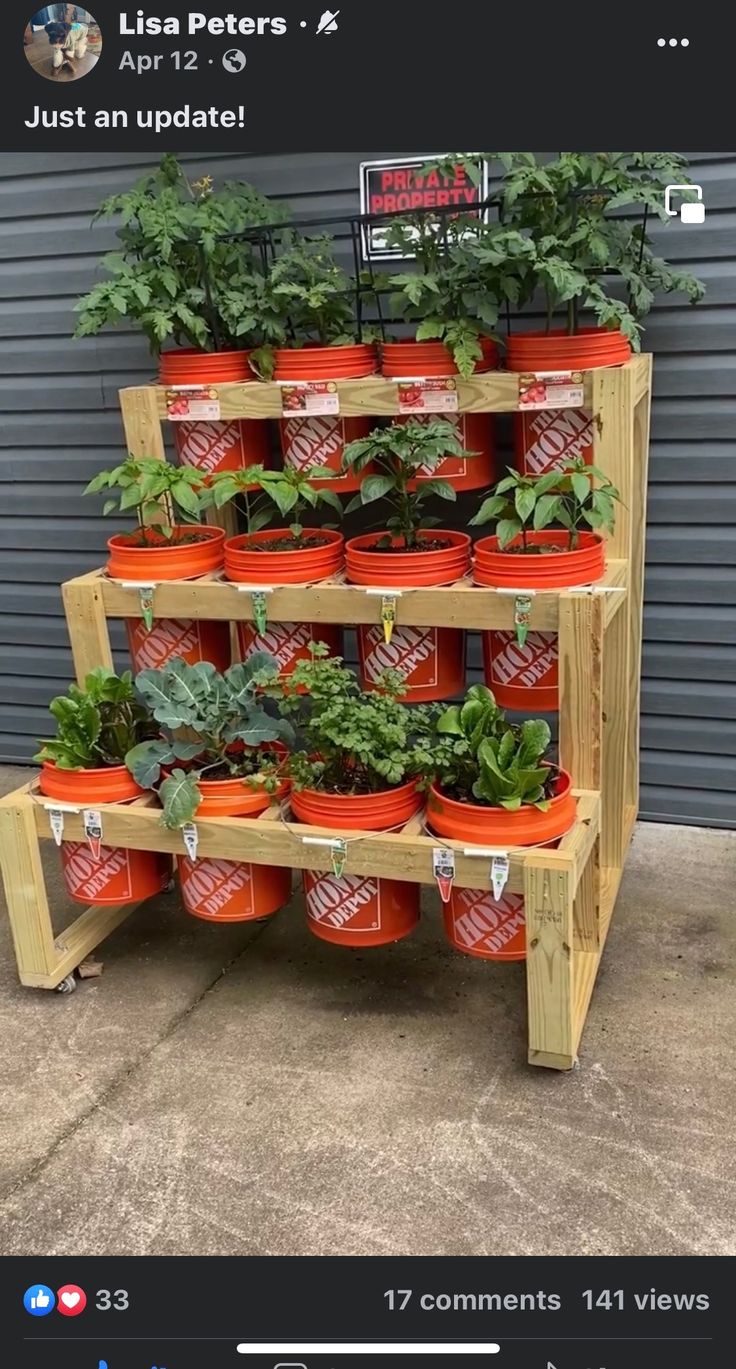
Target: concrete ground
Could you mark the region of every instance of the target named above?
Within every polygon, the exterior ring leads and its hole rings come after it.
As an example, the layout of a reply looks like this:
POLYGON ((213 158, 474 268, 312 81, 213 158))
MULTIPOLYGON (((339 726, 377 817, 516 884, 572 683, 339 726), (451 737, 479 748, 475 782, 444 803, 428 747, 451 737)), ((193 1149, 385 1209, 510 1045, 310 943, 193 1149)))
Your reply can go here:
MULTIPOLYGON (((321 944, 306 931, 299 900, 266 925, 213 928, 183 914, 173 893, 140 909, 98 952, 106 971, 67 996, 19 988, 5 923, 0 974, 0 1042, 3 1120, 0 1156, 0 1247, 5 1254, 237 1255, 260 1254, 614 1254, 736 1254, 734 1037, 736 1028, 733 898, 736 846, 732 833, 642 824, 637 831, 581 1049, 580 1068, 566 1075, 531 1069, 525 1063, 523 966, 490 967, 452 952, 443 942, 433 898, 419 934, 392 948, 355 955, 321 944)), ((60 925, 70 910, 56 877, 57 855, 50 843, 46 851, 60 925)), ((24 781, 23 770, 0 771, 4 791, 24 781)))

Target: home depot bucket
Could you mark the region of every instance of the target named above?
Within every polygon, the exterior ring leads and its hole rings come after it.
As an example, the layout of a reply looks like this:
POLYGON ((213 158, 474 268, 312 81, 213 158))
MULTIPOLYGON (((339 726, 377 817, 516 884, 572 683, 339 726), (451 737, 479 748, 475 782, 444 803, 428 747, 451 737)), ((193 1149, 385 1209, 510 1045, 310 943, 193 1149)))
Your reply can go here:
MULTIPOLYGON (((86 842, 62 842, 60 852, 63 875, 69 895, 81 904, 104 906, 137 903, 162 891, 168 883, 170 872, 169 858, 158 853, 100 846, 96 851, 86 842)), ((46 796, 64 803, 101 811, 104 833, 104 804, 130 801, 143 793, 124 765, 84 770, 64 770, 49 762, 43 762, 39 781, 40 790, 46 796)))
POLYGON ((412 703, 438 701, 462 692, 465 686, 465 633, 456 629, 394 626, 390 643, 385 642, 383 625, 371 625, 358 628, 358 651, 362 687, 368 689, 375 687, 382 672, 389 668, 398 670, 404 678, 407 688, 403 701, 412 703))
MULTIPOLYGON (((370 418, 344 418, 327 414, 287 417, 279 423, 284 465, 300 470, 316 467, 326 467, 334 473, 325 481, 315 481, 315 488, 329 487, 345 493, 358 491, 364 473, 343 472, 341 468, 344 447, 349 443, 367 436, 374 424, 370 418)), ((376 347, 366 344, 349 344, 329 347, 309 346, 297 349, 276 349, 274 379, 278 382, 295 382, 326 381, 369 376, 377 371, 378 361, 376 347)))
MULTIPOLYGON (((590 328, 571 334, 558 330, 512 334, 507 343, 506 367, 510 371, 533 374, 593 369, 623 364, 630 359, 631 349, 627 339, 616 329, 590 328)), ((590 465, 593 460, 593 416, 585 409, 559 409, 521 412, 516 415, 514 427, 515 464, 520 473, 540 475, 558 467, 568 458, 581 457, 590 465)))
POLYGON ((366 947, 390 944, 410 934, 418 924, 420 909, 420 886, 414 883, 351 875, 336 876, 332 874, 306 870, 303 875, 309 929, 320 939, 343 946, 366 947))
POLYGON ((266 651, 276 659, 280 674, 287 675, 291 673, 299 661, 310 658, 309 642, 322 642, 328 647, 330 656, 342 656, 342 629, 332 624, 276 622, 268 624, 265 632, 260 633, 252 622, 243 621, 237 624, 238 639, 241 658, 244 662, 255 652, 266 651))
POLYGON ((172 424, 175 448, 181 464, 198 469, 209 475, 255 465, 268 466, 270 457, 267 422, 250 419, 232 419, 225 421, 192 422, 179 421, 172 424))
POLYGON ((170 876, 170 863, 167 857, 157 853, 101 846, 96 855, 86 842, 64 842, 60 849, 62 869, 66 888, 72 899, 85 905, 107 906, 136 903, 160 893, 167 887, 170 876))
POLYGON ((493 692, 499 706, 505 709, 526 712, 552 712, 558 709, 558 639, 556 633, 530 631, 523 646, 518 643, 515 632, 495 630, 482 633, 483 660, 486 683, 493 692))
POLYGON ((187 913, 204 920, 220 922, 235 922, 253 920, 271 915, 291 899, 291 870, 287 867, 261 865, 211 858, 191 860, 188 856, 178 856, 177 860, 182 898, 187 913))
POLYGON ((231 665, 230 623, 222 621, 200 621, 155 619, 149 632, 141 619, 126 619, 126 628, 131 659, 136 672, 145 669, 160 669, 171 660, 179 658, 191 665, 204 661, 211 662, 221 674, 231 665))
POLYGON ((448 902, 443 904, 443 915, 446 937, 455 949, 478 958, 495 961, 518 961, 526 958, 526 937, 523 895, 505 893, 496 901, 491 890, 453 888, 448 902))

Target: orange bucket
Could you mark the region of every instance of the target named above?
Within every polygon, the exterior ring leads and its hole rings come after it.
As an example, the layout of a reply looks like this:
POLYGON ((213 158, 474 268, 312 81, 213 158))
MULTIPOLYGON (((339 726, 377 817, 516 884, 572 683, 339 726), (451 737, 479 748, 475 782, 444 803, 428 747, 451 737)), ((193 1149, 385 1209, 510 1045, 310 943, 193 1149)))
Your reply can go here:
POLYGON ((275 382, 333 380, 369 376, 378 370, 378 357, 375 345, 361 343, 330 346, 307 345, 299 348, 281 348, 274 351, 275 364, 274 377, 275 382))
POLYGON ((548 811, 542 811, 532 804, 525 804, 515 811, 502 808, 460 802, 450 798, 436 785, 430 786, 427 804, 427 822, 431 830, 441 836, 484 846, 498 846, 502 848, 547 844, 560 838, 572 827, 576 817, 576 801, 572 793, 571 777, 564 771, 559 771, 548 811))
MULTIPOLYGON (((367 549, 375 547, 383 534, 375 532, 350 539, 345 546, 345 561, 347 577, 351 583, 391 587, 445 585, 463 577, 469 568, 471 547, 469 536, 465 533, 443 529, 433 530, 418 533, 418 541, 441 539, 447 545, 437 550, 422 552, 380 551, 367 549)), ((391 538, 391 547, 398 548, 404 545, 399 537, 391 538)))
POLYGON ((130 653, 135 672, 145 669, 160 669, 171 660, 179 658, 192 665, 204 661, 211 662, 221 674, 231 665, 230 626, 228 622, 155 619, 149 632, 142 619, 126 619, 126 628, 130 653))
POLYGON ((273 803, 278 803, 287 794, 289 786, 287 782, 280 783, 272 795, 262 787, 257 787, 241 776, 223 779, 213 780, 198 779, 196 783, 202 797, 195 817, 210 817, 243 816, 256 817, 262 813, 273 803))
POLYGON ((410 934, 418 924, 420 913, 420 886, 414 883, 351 875, 337 876, 305 869, 304 884, 308 926, 314 935, 330 943, 358 948, 391 944, 410 934))
MULTIPOLYGON (((418 342, 409 340, 395 342, 384 342, 381 347, 381 369, 383 376, 392 379, 420 377, 434 378, 459 374, 451 353, 444 343, 437 341, 418 342)), ((478 337, 483 355, 482 360, 476 364, 475 373, 481 373, 495 368, 498 363, 498 347, 492 339, 485 337, 478 337)))
POLYGON ((224 554, 224 533, 222 529, 202 525, 176 527, 175 532, 183 538, 192 533, 198 534, 198 541, 168 539, 151 528, 145 529, 145 546, 131 543, 130 534, 117 534, 108 540, 110 555, 107 565, 107 573, 111 578, 146 583, 169 580, 194 578, 217 571, 222 566, 224 554))
POLYGON ((194 348, 173 348, 162 353, 159 359, 159 381, 162 386, 206 385, 253 380, 254 376, 249 364, 250 350, 233 350, 209 352, 194 348))
POLYGON ((305 529, 304 548, 282 551, 260 551, 253 549, 264 542, 292 536, 288 528, 269 529, 249 534, 243 534, 227 540, 224 551, 225 575, 228 580, 248 584, 307 584, 328 578, 342 569, 344 540, 342 534, 328 529, 305 529))
POLYGON ((448 903, 442 904, 445 932, 448 940, 455 949, 478 958, 494 961, 520 961, 526 959, 526 934, 523 895, 508 893, 502 895, 498 900, 494 899, 492 890, 453 888, 448 903))
POLYGON ((292 891, 291 870, 287 867, 262 865, 211 858, 191 860, 188 856, 178 856, 177 860, 183 905, 188 913, 203 920, 227 923, 254 920, 271 915, 290 900, 292 891))
POLYGON ((317 414, 304 417, 295 417, 281 420, 279 424, 281 448, 284 466, 304 472, 312 467, 325 467, 334 473, 329 477, 311 481, 315 488, 336 488, 338 493, 352 493, 358 490, 366 472, 342 471, 343 449, 351 442, 367 437, 372 429, 371 419, 357 417, 343 417, 317 414))
POLYGON ((255 652, 266 651, 277 660, 280 675, 289 675, 300 660, 310 659, 309 642, 321 642, 328 646, 330 656, 342 656, 342 628, 330 624, 277 622, 269 623, 265 632, 261 634, 252 622, 238 622, 237 627, 238 639, 241 658, 244 662, 255 652))
POLYGON ((589 411, 565 408, 555 410, 525 411, 517 413, 514 420, 514 452, 516 469, 522 474, 537 476, 562 467, 569 459, 582 457, 588 465, 593 463, 593 417, 589 411))
POLYGON ((495 630, 482 633, 482 642, 485 682, 493 692, 497 702, 502 709, 526 712, 553 712, 558 710, 558 638, 556 633, 530 631, 523 646, 518 644, 515 632, 495 630))
POLYGON ((407 689, 401 700, 408 703, 439 701, 463 692, 465 687, 465 633, 458 629, 412 627, 394 627, 390 643, 385 642, 383 625, 358 627, 358 650, 361 684, 365 690, 375 686, 381 673, 388 668, 397 669, 403 676, 407 689))
POLYGON ((175 447, 180 463, 199 470, 209 475, 256 465, 268 466, 270 456, 267 425, 266 421, 247 419, 233 419, 226 421, 175 422, 172 426, 175 447))
POLYGON ((311 825, 348 830, 384 830, 405 824, 423 805, 423 795, 417 791, 416 782, 413 778, 402 785, 374 793, 352 795, 336 794, 313 789, 292 790, 290 799, 292 811, 299 822, 311 825))
MULTIPOLYGON (((480 539, 475 545, 473 577, 476 584, 500 587, 550 589, 592 583, 600 579, 605 571, 605 544, 602 537, 592 532, 580 532, 576 551, 569 550, 569 532, 546 529, 527 533, 527 543, 559 547, 560 551, 528 556, 499 550, 498 537, 492 536, 480 539)), ((521 545, 521 538, 516 537, 511 544, 513 548, 521 545)))
MULTIPOLYGON (((159 853, 101 846, 96 855, 87 842, 63 842, 60 851, 63 876, 68 893, 75 901, 87 905, 105 906, 137 903, 157 894, 166 888, 170 875, 170 859, 159 853)), ((41 793, 66 803, 95 808, 106 803, 125 802, 143 793, 125 766, 85 770, 63 770, 51 762, 43 762, 39 781, 41 793)))

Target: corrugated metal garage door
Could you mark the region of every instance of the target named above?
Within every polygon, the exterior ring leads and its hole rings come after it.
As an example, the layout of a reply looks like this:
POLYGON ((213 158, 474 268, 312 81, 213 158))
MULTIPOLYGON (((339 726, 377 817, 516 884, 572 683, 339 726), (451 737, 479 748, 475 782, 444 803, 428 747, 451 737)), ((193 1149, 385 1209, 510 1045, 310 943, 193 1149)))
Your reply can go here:
MULTIPOLYGON (((117 402, 118 387, 148 378, 152 369, 144 344, 132 334, 72 341, 73 303, 92 282, 99 254, 114 245, 114 232, 106 224, 90 228, 90 216, 104 196, 127 185, 158 157, 152 154, 65 155, 0 155, 0 365, 3 418, 0 461, 0 760, 28 761, 39 733, 46 730, 46 702, 72 675, 58 583, 101 562, 107 528, 79 500, 80 488, 96 470, 119 459, 122 437, 117 402)), ((652 316, 646 341, 656 355, 646 606, 642 743, 642 816, 716 825, 736 825, 736 614, 736 154, 694 154, 708 210, 705 227, 674 226, 667 231, 667 254, 685 262, 708 283, 706 302, 695 310, 668 300, 652 316)), ((278 157, 184 156, 195 176, 209 170, 218 178, 244 176, 268 193, 287 198, 297 211, 329 212, 355 208, 359 161, 386 153, 282 155, 278 157)))

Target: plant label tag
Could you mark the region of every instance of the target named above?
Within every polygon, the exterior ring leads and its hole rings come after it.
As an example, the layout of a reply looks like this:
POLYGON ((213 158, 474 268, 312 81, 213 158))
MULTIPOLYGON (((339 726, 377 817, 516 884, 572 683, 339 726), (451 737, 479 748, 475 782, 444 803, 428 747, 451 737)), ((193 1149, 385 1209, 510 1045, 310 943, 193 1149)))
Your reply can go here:
POLYGON ((252 592, 251 599, 253 618, 255 625, 260 636, 264 635, 266 631, 268 615, 267 606, 267 599, 264 591, 257 590, 252 592))
POLYGON ((507 856, 497 855, 492 858, 490 875, 494 899, 497 901, 501 898, 507 882, 509 873, 509 860, 507 856))
POLYGON ((398 382, 399 414, 436 413, 458 412, 458 399, 457 384, 454 377, 435 377, 433 378, 420 378, 398 382))
POLYGON ((521 647, 525 645, 529 628, 531 610, 532 606, 532 596, 525 594, 518 594, 515 601, 514 620, 517 644, 521 647))
POLYGON ((139 587, 139 598, 142 617, 147 632, 151 631, 153 624, 153 607, 155 586, 144 586, 139 587))
POLYGON ((282 415, 286 418, 301 415, 307 416, 316 415, 339 415, 339 393, 335 381, 311 381, 295 383, 280 383, 281 389, 282 415))
POLYGON ((101 812, 97 810, 83 810, 83 821, 85 836, 92 855, 95 861, 99 861, 102 838, 102 823, 101 812))
POLYGON ((182 834, 188 856, 191 861, 195 861, 197 857, 198 841, 198 830, 195 824, 191 823, 186 823, 182 829, 182 834))
POLYGON ((582 408, 584 401, 583 374, 579 371, 546 372, 528 373, 519 375, 519 408, 526 410, 544 410, 566 408, 582 408))
POLYGON ((384 640, 385 644, 390 644, 396 619, 396 600, 395 596, 389 595, 383 595, 381 602, 381 621, 383 626, 384 640))
POLYGON ((166 392, 166 404, 167 416, 170 421, 219 421, 221 417, 221 405, 217 389, 206 386, 187 385, 169 388, 166 392))
POLYGON ((452 886, 455 876, 455 854, 453 850, 442 847, 433 847, 433 872, 439 891, 442 902, 448 903, 451 896, 452 886))
POLYGON ((55 843, 57 847, 61 847, 64 828, 64 814, 62 810, 58 809, 48 809, 50 824, 55 843))
POLYGON ((332 844, 331 849, 331 859, 333 875, 338 879, 342 876, 347 857, 347 843, 345 839, 335 839, 332 844))

